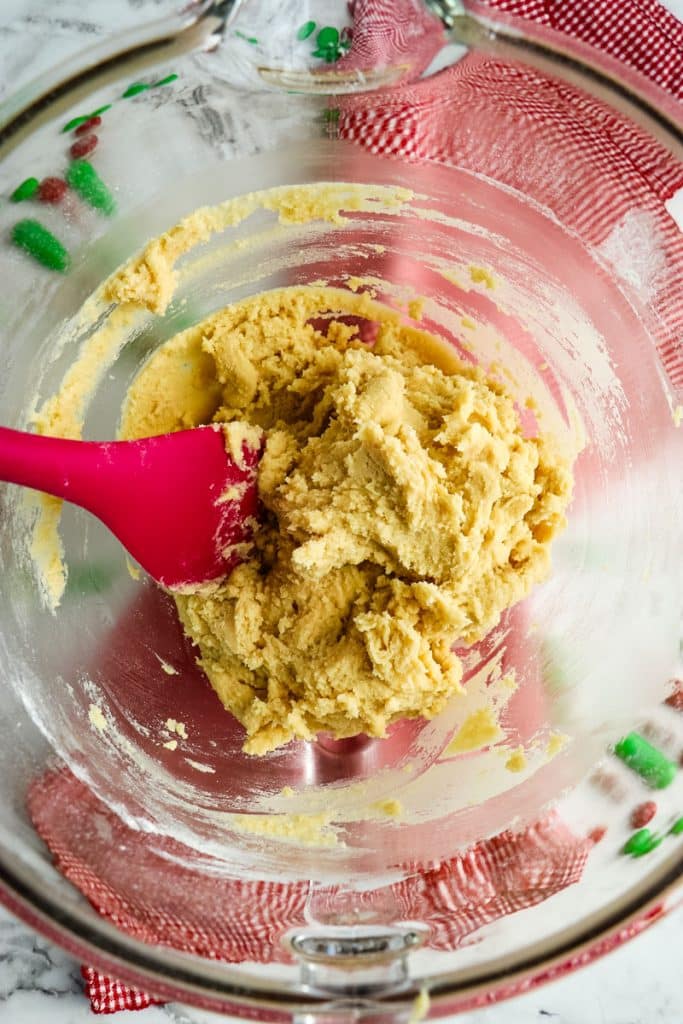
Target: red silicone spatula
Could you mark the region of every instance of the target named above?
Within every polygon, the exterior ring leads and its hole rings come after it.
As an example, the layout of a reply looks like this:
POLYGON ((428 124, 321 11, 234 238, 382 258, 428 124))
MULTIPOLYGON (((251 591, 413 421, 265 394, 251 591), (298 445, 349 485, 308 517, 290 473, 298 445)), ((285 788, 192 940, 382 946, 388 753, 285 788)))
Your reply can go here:
POLYGON ((242 558, 233 546, 248 541, 258 509, 256 478, 260 451, 242 445, 243 466, 237 465, 226 450, 223 429, 215 425, 132 441, 88 442, 61 439, 0 428, 0 479, 43 491, 84 507, 105 523, 142 567, 161 584, 172 590, 224 577, 242 558))

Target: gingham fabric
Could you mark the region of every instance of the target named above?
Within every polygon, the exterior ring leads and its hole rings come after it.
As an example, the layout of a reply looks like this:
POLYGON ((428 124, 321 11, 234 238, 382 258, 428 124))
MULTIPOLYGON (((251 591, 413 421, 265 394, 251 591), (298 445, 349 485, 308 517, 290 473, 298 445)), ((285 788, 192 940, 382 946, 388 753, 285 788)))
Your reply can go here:
POLYGON ((365 70, 369 71, 387 66, 401 68, 401 78, 415 78, 425 70, 434 55, 443 46, 443 26, 439 19, 429 13, 421 0, 351 0, 349 7, 353 20, 352 47, 348 54, 335 64, 334 68, 365 70))
POLYGON ((92 1011, 96 1014, 109 1014, 124 1010, 134 1010, 143 1009, 151 1005, 161 1004, 162 1000, 156 1000, 145 993, 129 987, 116 980, 106 977, 90 967, 83 966, 82 971, 86 995, 90 1001, 92 1011))
MULTIPOLYGON (((192 852, 173 840, 132 830, 66 768, 41 777, 30 790, 28 808, 37 832, 46 843, 60 872, 85 895, 94 908, 122 931, 145 942, 225 962, 292 962, 280 938, 291 928, 307 924, 307 909, 314 898, 319 910, 328 900, 333 906, 340 891, 334 887, 321 890, 309 884, 230 880, 191 870, 192 852), (132 850, 130 858, 111 857, 111 848, 132 850)), ((420 921, 429 927, 428 947, 438 950, 452 950, 483 926, 520 909, 535 905, 580 879, 591 844, 589 838, 577 838, 553 813, 521 832, 505 832, 454 857, 422 867, 406 866, 406 877, 383 890, 382 903, 392 907, 395 921, 420 921)), ((100 1013, 140 1008, 156 1000, 86 967, 83 972, 93 1011, 100 1013)), ((369 891, 360 895, 361 904, 374 905, 375 894, 369 891)))
POLYGON ((485 13, 488 7, 494 17, 501 13, 543 26, 592 46, 642 74, 676 99, 683 99, 683 34, 679 20, 656 0, 488 0, 487 3, 472 3, 471 7, 479 13, 485 13))
MULTIPOLYGON (((682 167, 640 130, 576 90, 528 69, 474 54, 435 77, 415 81, 439 48, 441 37, 432 17, 419 15, 419 0, 355 0, 353 46, 343 61, 360 66, 407 63, 409 83, 382 93, 340 98, 339 134, 376 153, 459 165, 484 173, 533 195, 588 242, 598 246, 634 208, 649 214, 670 267, 666 282, 652 300, 660 318, 659 347, 672 383, 683 388, 682 324, 683 241, 662 205, 683 183, 682 167), (556 174, 532 156, 552 154, 556 174)), ((204 892, 167 869, 174 844, 131 832, 67 771, 46 775, 31 789, 30 809, 35 825, 64 875, 85 894, 97 911, 138 939, 229 962, 286 959, 279 937, 289 927, 302 922, 308 886, 208 881, 204 892), (131 903, 129 880, 116 875, 122 864, 108 855, 111 841, 135 844, 135 871, 140 873, 139 899, 131 903), (183 906, 183 892, 194 897, 183 906), (93 833, 93 816, 102 823, 93 833), (87 834, 87 844, 73 839, 87 834)), ((547 898, 580 879, 589 843, 573 836, 553 815, 520 834, 504 833, 446 861, 415 872, 391 888, 398 914, 430 924, 434 949, 452 949, 484 924, 547 898)), ((654 0, 491 0, 486 4, 473 2, 470 7, 574 36, 612 56, 679 99, 683 96, 683 27, 654 0)), ((94 1013, 141 1008, 156 1000, 86 967, 82 970, 94 1013)), ((553 977, 595 957, 649 924, 650 917, 551 971, 553 977)), ((496 994, 501 998, 545 979, 545 975, 496 994)))
MULTIPOLYGON (((441 73, 385 91, 337 98, 339 135, 380 156, 455 165, 485 175, 522 192, 550 210, 589 245, 599 247, 635 213, 650 220, 650 233, 667 268, 653 284, 646 301, 653 312, 652 328, 667 375, 675 389, 683 389, 683 287, 683 236, 663 205, 683 186, 683 165, 641 129, 600 102, 563 83, 523 65, 473 53, 441 73)), ((669 82, 677 97, 683 94, 683 26, 656 4, 637 0, 534 0, 494 0, 476 9, 502 7, 507 12, 532 10, 559 30, 571 24, 584 31, 592 41, 598 31, 592 18, 600 16, 600 24, 615 26, 617 10, 623 29, 618 45, 612 28, 604 40, 615 56, 629 48, 631 63, 659 83, 669 82), (653 47, 644 26, 652 26, 653 47), (641 25, 642 34, 631 30, 631 23, 641 25), (662 56, 665 39, 670 44, 662 56)))

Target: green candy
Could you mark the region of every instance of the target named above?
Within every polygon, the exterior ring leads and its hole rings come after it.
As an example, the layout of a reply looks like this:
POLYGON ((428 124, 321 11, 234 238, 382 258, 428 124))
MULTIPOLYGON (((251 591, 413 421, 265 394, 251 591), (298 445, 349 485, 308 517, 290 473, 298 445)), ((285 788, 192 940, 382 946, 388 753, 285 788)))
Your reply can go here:
POLYGON ((337 28, 329 26, 321 29, 316 38, 316 44, 319 50, 324 50, 328 48, 337 47, 339 43, 340 34, 337 28))
POLYGON ((310 37, 315 30, 317 22, 310 20, 301 25, 297 32, 296 37, 300 42, 310 37))
POLYGON ((90 117, 95 115, 81 115, 83 116, 78 116, 72 119, 65 124, 62 129, 62 133, 66 133, 73 130, 90 119, 90 117))
POLYGON ((68 252, 56 237, 37 220, 27 219, 18 222, 12 230, 11 237, 13 243, 26 252, 45 267, 62 272, 66 271, 70 264, 70 258, 68 252))
POLYGON ((130 84, 122 95, 122 98, 130 98, 150 88, 150 84, 139 82, 130 84))
POLYGON ((676 835, 683 833, 683 817, 679 817, 674 823, 671 827, 670 832, 671 834, 676 835))
POLYGON ((625 844, 622 852, 633 857, 639 857, 645 855, 653 850, 661 844, 663 837, 657 836, 646 827, 634 833, 625 844))
POLYGON ((115 208, 115 203, 110 191, 99 176, 92 164, 85 160, 76 160, 71 163, 66 174, 66 179, 71 188, 85 201, 95 208, 107 214, 112 214, 115 208))
POLYGON ((33 196, 37 191, 39 187, 39 182, 37 178, 33 177, 29 177, 20 183, 11 195, 11 201, 16 203, 27 199, 33 196))
POLYGON ((171 73, 162 79, 152 84, 154 88, 167 85, 178 79, 178 73, 171 73))
POLYGON ((324 49, 317 49, 313 51, 312 56, 324 60, 328 63, 335 63, 339 56, 338 48, 333 47, 329 47, 324 49))
POLYGON ((668 786, 673 780, 677 772, 677 765, 670 761, 657 749, 637 733, 630 733, 615 745, 615 754, 630 768, 638 774, 651 788, 662 789, 668 786))
POLYGON ((94 110, 88 117, 88 120, 94 117, 99 116, 103 113, 111 109, 112 104, 106 104, 94 110))

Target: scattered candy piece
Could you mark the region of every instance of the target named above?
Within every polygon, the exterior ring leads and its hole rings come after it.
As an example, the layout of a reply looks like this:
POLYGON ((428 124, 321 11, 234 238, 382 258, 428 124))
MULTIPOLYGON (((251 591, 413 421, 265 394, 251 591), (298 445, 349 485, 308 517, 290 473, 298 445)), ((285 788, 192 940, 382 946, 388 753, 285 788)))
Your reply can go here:
POLYGON ((347 40, 341 45, 339 31, 335 27, 327 26, 320 30, 316 38, 316 49, 312 55, 319 58, 323 59, 328 63, 333 63, 338 60, 342 53, 342 49, 348 49, 351 43, 347 40))
POLYGON ((607 828, 604 826, 599 826, 592 829, 588 834, 588 839, 594 844, 600 843, 605 836, 607 832, 607 828))
POLYGON ((34 177, 29 177, 20 183, 11 195, 11 201, 16 203, 30 198, 38 191, 39 185, 38 179, 34 177))
POLYGON ((651 821, 655 816, 657 812, 657 804, 653 801, 645 801, 634 809, 631 815, 630 820, 631 827, 635 829, 641 829, 651 821))
POLYGON ((94 167, 87 160, 76 160, 70 165, 66 176, 68 184, 87 202, 95 208, 109 214, 113 212, 115 207, 114 200, 109 190, 97 173, 94 167))
POLYGON ((14 244, 21 248, 47 268, 65 272, 71 262, 67 251, 58 239, 38 221, 29 219, 17 222, 12 231, 11 238, 14 244))
POLYGON ((316 44, 321 49, 327 48, 329 46, 336 46, 339 41, 339 32, 337 28, 329 26, 321 29, 316 38, 316 44))
POLYGON ((317 22, 310 20, 300 26, 297 32, 296 37, 300 42, 310 37, 315 30, 317 22))
POLYGON ((178 73, 171 73, 162 79, 152 84, 154 88, 167 85, 178 79, 178 73))
POLYGON ((136 82, 127 87, 127 88, 122 95, 122 98, 130 98, 150 88, 149 84, 140 82, 136 82))
POLYGON ((652 851, 661 844, 663 837, 657 836, 648 829, 643 828, 633 834, 625 844, 622 852, 633 857, 640 857, 652 851))
POLYGON ((37 197, 41 202, 53 204, 58 204, 63 200, 68 190, 68 186, 64 180, 56 177, 46 177, 39 185, 37 197))
POLYGON ((681 681, 677 681, 673 691, 666 700, 665 703, 675 710, 683 712, 683 684, 681 681))
POLYGON ((312 52, 312 56, 324 60, 328 63, 334 63, 337 59, 338 55, 337 52, 337 48, 331 48, 321 49, 319 48, 312 52))
POLYGON ((675 821, 670 830, 670 834, 677 835, 683 833, 683 817, 680 817, 675 821))
POLYGON ((74 118, 67 122, 62 128, 62 132, 66 133, 75 129, 89 120, 91 115, 82 115, 74 118))
POLYGON ((70 153, 73 159, 80 159, 90 154, 96 147, 98 143, 98 136, 91 133, 75 141, 70 148, 70 153))
POLYGON ((258 40, 254 37, 250 37, 238 30, 236 30, 235 33, 236 36, 253 45, 258 45, 258 40))
POLYGON ((75 133, 78 136, 86 134, 93 129, 101 125, 102 121, 101 117, 98 115, 94 115, 76 128, 75 133))
POLYGON ((670 761, 657 749, 637 733, 630 733, 615 745, 615 754, 629 767, 638 774, 652 788, 661 789, 667 787, 673 780, 677 772, 677 765, 670 761))

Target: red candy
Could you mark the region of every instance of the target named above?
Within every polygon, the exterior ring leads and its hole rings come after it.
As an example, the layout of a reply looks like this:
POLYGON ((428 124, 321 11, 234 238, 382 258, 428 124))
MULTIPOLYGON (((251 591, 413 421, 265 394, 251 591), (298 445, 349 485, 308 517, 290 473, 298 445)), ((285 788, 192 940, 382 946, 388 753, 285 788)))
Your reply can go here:
POLYGON ((96 147, 98 143, 98 137, 94 134, 89 134, 73 143, 70 149, 71 156, 75 159, 79 159, 84 157, 91 153, 96 147))
POLYGON ((678 711, 683 711, 683 682, 677 680, 674 690, 666 700, 666 704, 678 711))
POLYGON ((603 826, 598 826, 591 830, 588 834, 588 839, 595 844, 599 843, 603 839, 607 832, 607 828, 603 826))
POLYGON ((93 129, 102 123, 102 118, 99 116, 95 116, 90 118, 75 129, 75 135, 80 136, 87 134, 93 129))
POLYGON ((38 199, 42 202, 56 204, 62 201, 68 190, 68 184, 63 180, 56 177, 47 177, 40 183, 37 195, 38 199))
POLYGON ((651 821, 657 812, 657 804, 653 801, 648 801, 641 804, 634 809, 631 815, 630 820, 631 827, 635 829, 641 829, 651 821))

